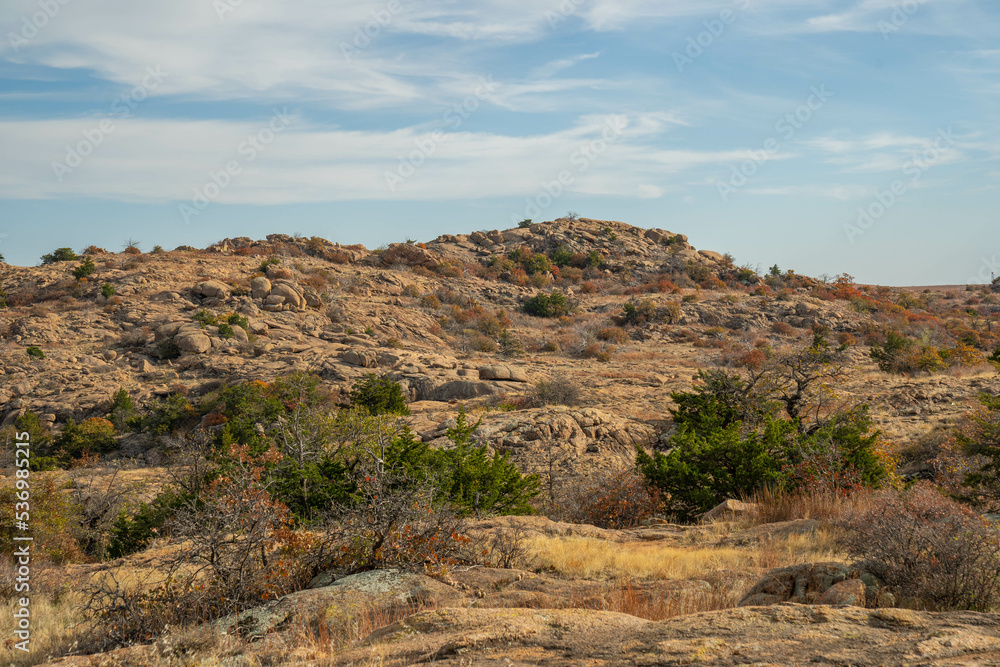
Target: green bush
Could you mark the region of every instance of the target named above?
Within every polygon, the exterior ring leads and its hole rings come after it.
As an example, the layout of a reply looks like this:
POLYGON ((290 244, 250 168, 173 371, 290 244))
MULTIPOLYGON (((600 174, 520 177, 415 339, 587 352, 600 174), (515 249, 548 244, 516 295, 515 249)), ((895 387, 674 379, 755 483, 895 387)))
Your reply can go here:
POLYGON ((27 355, 32 358, 37 359, 45 359, 45 354, 39 347, 35 346, 29 346, 26 350, 27 355))
POLYGON ((130 395, 124 388, 120 388, 113 396, 111 409, 108 418, 114 426, 118 432, 125 432, 141 428, 141 416, 136 408, 130 395))
POLYGON ((218 320, 216 316, 206 309, 202 309, 192 314, 192 320, 199 323, 203 329, 208 326, 214 326, 218 324, 218 320))
POLYGON ((377 376, 373 374, 367 374, 353 385, 350 394, 351 404, 363 408, 373 415, 391 414, 408 415, 409 411, 401 386, 387 376, 377 376))
POLYGON ((170 338, 166 338, 155 345, 154 350, 159 359, 163 360, 176 359, 182 354, 174 339, 170 338))
POLYGON ((966 475, 965 484, 973 488, 982 486, 989 497, 990 510, 1000 509, 1000 396, 983 393, 978 397, 982 407, 966 416, 963 424, 956 434, 957 443, 963 452, 978 464, 976 469, 966 475))
POLYGON ((231 313, 226 319, 226 321, 229 325, 238 326, 246 331, 249 329, 249 323, 247 318, 237 313, 231 313))
POLYGON ((482 420, 470 425, 463 405, 456 419, 456 425, 446 432, 454 447, 449 449, 432 449, 423 443, 414 442, 408 431, 395 442, 386 465, 400 465, 414 481, 430 480, 438 490, 439 498, 457 505, 464 514, 487 514, 517 515, 533 513, 530 502, 539 492, 539 479, 535 476, 523 476, 507 454, 489 453, 486 445, 476 446, 472 441, 472 434, 479 426, 482 420))
POLYGON ((218 326, 218 333, 223 339, 227 339, 231 338, 235 336, 235 331, 232 326, 227 323, 220 323, 218 326))
POLYGON ((913 341, 890 329, 886 334, 885 342, 881 345, 877 344, 871 346, 870 353, 871 358, 876 361, 880 369, 885 372, 901 372, 902 361, 914 345, 913 341))
POLYGON ((51 449, 51 433, 47 427, 42 424, 39 414, 27 410, 23 415, 15 419, 13 425, 5 427, 0 431, 0 438, 8 443, 13 441, 15 433, 28 432, 32 450, 30 466, 31 471, 50 470, 59 467, 59 460, 45 453, 51 449))
POLYGON ((197 416, 197 412, 187 398, 178 394, 171 394, 153 404, 141 420, 141 430, 157 435, 168 435, 185 423, 197 416))
MULTIPOLYGON (((858 409, 811 433, 799 432, 796 421, 767 417, 759 430, 745 432, 740 422, 704 429, 682 426, 670 441, 670 453, 654 452, 652 457, 639 447, 636 460, 639 470, 665 495, 667 509, 683 520, 689 521, 727 499, 747 497, 766 488, 807 491, 821 485, 831 485, 847 488, 862 486, 876 488, 889 476, 884 461, 875 450, 879 434, 871 430, 872 423, 866 409, 858 409)), ((701 415, 702 423, 724 423, 719 414, 701 415)))
POLYGON ((115 449, 117 442, 114 436, 115 428, 111 421, 101 418, 91 418, 77 425, 72 419, 67 421, 62 431, 52 442, 52 452, 62 463, 67 464, 73 459, 77 459, 87 455, 93 455, 106 453, 115 449))
POLYGON ((82 279, 92 275, 96 270, 96 266, 91 258, 89 256, 84 258, 83 263, 73 269, 72 273, 75 278, 82 279))
POLYGON ((639 301, 631 300, 623 305, 623 313, 622 318, 625 324, 634 325, 640 325, 657 320, 657 309, 655 303, 650 299, 643 299, 639 301))
POLYGON ((523 261, 522 265, 525 271, 530 275, 551 272, 553 268, 552 263, 547 255, 539 253, 532 255, 523 261))
POLYGON ((114 286, 109 283, 104 283, 101 288, 101 294, 106 298, 110 298, 114 296, 116 291, 114 286))
POLYGON ((552 254, 552 263, 560 267, 570 266, 573 262, 574 258, 574 254, 568 246, 560 245, 552 254))
POLYGON ((571 313, 571 306, 567 298, 561 292, 554 291, 550 294, 539 294, 525 301, 522 305, 523 310, 528 314, 533 316, 550 318, 555 317, 560 317, 571 313))
POLYGON ((67 247, 59 248, 49 254, 43 255, 41 259, 43 265, 47 265, 52 263, 64 261, 72 261, 77 259, 76 253, 67 247))
POLYGON ((179 494, 171 489, 156 496, 152 503, 141 503, 134 516, 124 511, 120 513, 112 526, 107 551, 108 557, 112 559, 122 558, 145 549, 163 530, 165 526, 176 513, 178 509, 190 503, 193 497, 189 494, 179 494))
POLYGON ((707 280, 711 275, 711 270, 705 264, 692 260, 688 260, 685 266, 685 272, 690 279, 697 283, 701 283, 707 280))
POLYGON ((992 355, 987 358, 987 360, 999 368, 1000 368, 1000 345, 993 351, 992 355))
POLYGON ((530 227, 532 223, 532 219, 524 219, 518 223, 518 227, 522 229, 530 227))
POLYGON ((814 415, 822 398, 811 385, 831 376, 829 369, 835 354, 818 335, 810 347, 775 361, 782 370, 759 374, 750 381, 724 371, 699 371, 699 383, 693 391, 671 393, 675 406, 670 409, 678 431, 669 439, 669 453, 637 451, 637 467, 663 493, 667 509, 683 520, 690 520, 728 498, 746 497, 765 488, 793 491, 834 490, 839 492, 861 487, 878 488, 889 478, 888 462, 878 448, 880 433, 875 430, 866 406, 842 407, 819 420, 807 421, 805 415, 814 415))

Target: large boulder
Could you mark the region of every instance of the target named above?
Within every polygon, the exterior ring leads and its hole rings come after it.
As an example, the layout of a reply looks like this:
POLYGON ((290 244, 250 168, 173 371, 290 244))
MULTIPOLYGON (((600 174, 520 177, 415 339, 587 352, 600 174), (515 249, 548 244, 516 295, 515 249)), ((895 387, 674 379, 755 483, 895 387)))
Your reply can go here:
MULTIPOLYGON (((822 562, 801 564, 770 570, 740 601, 739 606, 756 606, 792 602, 803 604, 816 604, 828 590, 837 584, 850 580, 860 580, 862 575, 858 568, 838 562, 822 562)), ((839 589, 827 599, 842 599, 852 590, 856 593, 856 586, 839 589)))
POLYGON ((418 609, 423 606, 441 606, 462 596, 454 588, 424 575, 393 570, 375 570, 341 578, 329 583, 333 576, 315 578, 312 588, 287 595, 265 605, 223 618, 215 624, 222 634, 238 634, 244 637, 259 638, 269 633, 286 629, 298 619, 304 619, 311 625, 322 622, 331 636, 346 635, 350 627, 357 624, 363 615, 376 616, 387 615, 402 609, 418 609))
POLYGON ((709 259, 718 263, 724 263, 725 259, 723 255, 719 253, 713 251, 705 250, 699 250, 698 254, 705 258, 709 259))
POLYGON ((354 366, 366 368, 372 368, 377 367, 378 363, 377 353, 372 350, 366 350, 350 349, 345 352, 341 358, 344 363, 354 366))
POLYGON ((835 584, 825 591, 817 600, 817 604, 836 605, 866 606, 867 589, 863 581, 859 579, 849 579, 835 584))
POLYGON ((806 302, 800 302, 795 305, 795 311, 798 316, 805 317, 816 316, 821 313, 821 309, 816 305, 806 302))
POLYGON ((701 521, 707 523, 722 520, 731 520, 740 516, 743 516, 753 511, 757 506, 752 503, 747 503, 733 499, 727 499, 701 516, 701 521))
POLYGON ((301 287, 292 282, 284 280, 277 280, 272 285, 269 297, 283 297, 279 303, 290 306, 294 308, 302 308, 305 304, 304 292, 301 287))
POLYGON ((253 299, 265 299, 270 294, 272 286, 270 280, 262 276, 252 278, 251 285, 251 291, 253 299))
POLYGON ((513 381, 511 382, 528 382, 528 377, 523 369, 512 367, 505 365, 488 365, 478 368, 479 380, 513 381))
POLYGON ((409 266, 421 266, 427 268, 433 268, 437 266, 439 262, 431 253, 417 245, 405 243, 396 243, 391 245, 381 254, 381 261, 384 266, 390 266, 398 264, 409 266))
POLYGON ((231 289, 229 285, 216 280, 208 280, 195 285, 192 291, 197 295, 202 297, 223 300, 229 297, 231 293, 231 289))
POLYGON ((180 351, 194 354, 198 354, 206 352, 212 348, 212 341, 210 337, 204 333, 195 331, 182 333, 175 338, 175 343, 180 351))
POLYGON ((445 383, 432 389, 428 395, 424 400, 440 401, 463 400, 467 400, 497 393, 493 386, 487 383, 467 380, 457 380, 445 383))

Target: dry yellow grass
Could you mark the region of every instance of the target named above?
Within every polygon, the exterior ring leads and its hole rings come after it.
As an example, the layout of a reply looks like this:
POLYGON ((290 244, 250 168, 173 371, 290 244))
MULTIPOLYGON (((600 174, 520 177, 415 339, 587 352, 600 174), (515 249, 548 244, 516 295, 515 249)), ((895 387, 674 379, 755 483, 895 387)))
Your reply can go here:
POLYGON ((814 532, 772 538, 764 537, 751 547, 699 546, 685 547, 652 542, 618 543, 583 537, 536 537, 528 549, 537 566, 570 578, 589 579, 680 580, 701 578, 716 570, 742 570, 758 571, 813 560, 837 560, 843 557, 837 546, 834 531, 821 528, 814 532))
POLYGON ((28 653, 17 650, 7 638, 13 638, 15 629, 14 614, 17 606, 15 600, 4 601, 0 606, 0 637, 5 638, 5 663, 15 667, 27 667, 47 662, 52 658, 65 655, 73 650, 74 644, 83 638, 86 631, 82 624, 83 619, 81 611, 83 601, 77 594, 69 593, 56 602, 43 595, 32 595, 30 607, 30 628, 31 636, 28 653))

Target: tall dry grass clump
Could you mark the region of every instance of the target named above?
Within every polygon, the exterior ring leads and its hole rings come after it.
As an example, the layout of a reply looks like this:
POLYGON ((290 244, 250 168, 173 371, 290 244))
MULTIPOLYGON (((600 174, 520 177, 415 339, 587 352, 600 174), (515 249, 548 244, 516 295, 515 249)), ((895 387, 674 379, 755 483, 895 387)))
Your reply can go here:
POLYGON ((812 519, 825 523, 834 524, 851 515, 870 509, 874 501, 874 493, 866 488, 846 493, 842 490, 825 489, 808 492, 792 493, 779 489, 765 488, 743 499, 752 506, 747 515, 747 520, 750 525, 758 525, 804 519, 812 519))
POLYGON ((811 560, 835 560, 840 554, 835 532, 824 527, 814 531, 762 538, 752 547, 720 546, 676 546, 653 543, 622 543, 586 537, 536 537, 527 547, 528 556, 536 567, 572 579, 619 580, 628 578, 642 581, 707 579, 723 569, 757 572, 811 560))

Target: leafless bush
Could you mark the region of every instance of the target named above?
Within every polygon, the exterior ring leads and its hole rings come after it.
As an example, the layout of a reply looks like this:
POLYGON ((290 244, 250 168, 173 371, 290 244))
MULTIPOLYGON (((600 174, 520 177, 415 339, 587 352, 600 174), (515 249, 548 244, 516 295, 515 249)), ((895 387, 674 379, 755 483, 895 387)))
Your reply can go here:
POLYGON ((281 457, 274 449, 261 455, 251 455, 247 447, 231 446, 231 461, 212 482, 188 487, 196 493, 178 509, 170 524, 170 533, 177 541, 146 575, 136 576, 113 570, 94 578, 85 589, 86 613, 93 626, 95 650, 144 642, 159 635, 167 627, 195 620, 206 621, 253 606, 304 587, 312 576, 333 559, 336 531, 293 531, 288 507, 272 498, 263 471, 281 457))
POLYGON ((123 334, 116 343, 116 345, 125 348, 140 348, 145 346, 149 340, 151 335, 151 330, 147 327, 137 327, 132 330, 123 334))
POLYGON ((525 567, 528 563, 528 536, 523 527, 515 524, 508 528, 502 528, 493 533, 488 540, 485 551, 484 564, 497 568, 508 569, 525 567))
POLYGON ((636 526, 656 513, 661 507, 660 495, 657 489, 649 484, 645 477, 633 468, 621 466, 597 473, 575 486, 571 493, 566 511, 566 520, 607 528, 618 529, 636 526))
POLYGON ((118 647, 142 643, 161 634, 166 627, 202 616, 198 615, 189 616, 191 610, 191 587, 180 588, 169 584, 169 575, 150 572, 137 576, 124 568, 113 568, 94 576, 81 590, 85 600, 83 611, 90 626, 89 639, 82 648, 89 651, 99 652, 118 647))
POLYGON ((877 493, 871 507, 852 516, 843 523, 849 532, 845 542, 848 552, 859 559, 859 565, 879 578, 907 604, 935 609, 958 609, 989 610, 1000 602, 1000 531, 966 507, 945 497, 931 485, 922 485, 902 493, 890 490, 877 493))
POLYGON ((348 572, 357 572, 376 568, 449 565, 473 560, 471 540, 466 534, 465 521, 450 508, 434 501, 435 490, 431 484, 417 484, 400 471, 385 469, 379 460, 359 468, 357 479, 361 503, 343 507, 338 513, 338 525, 343 534, 342 542, 346 545, 335 564, 338 568, 348 572))
POLYGON ((533 394, 533 402, 538 405, 559 405, 574 406, 579 404, 581 400, 581 386, 576 381, 563 377, 559 377, 551 380, 541 380, 536 384, 533 394))
POLYGON ((130 498, 134 496, 136 490, 131 486, 122 484, 119 479, 119 469, 109 474, 100 475, 97 470, 78 468, 73 471, 73 485, 72 498, 77 509, 80 528, 79 542, 83 551, 91 557, 104 559, 111 536, 113 524, 125 508, 130 498))

